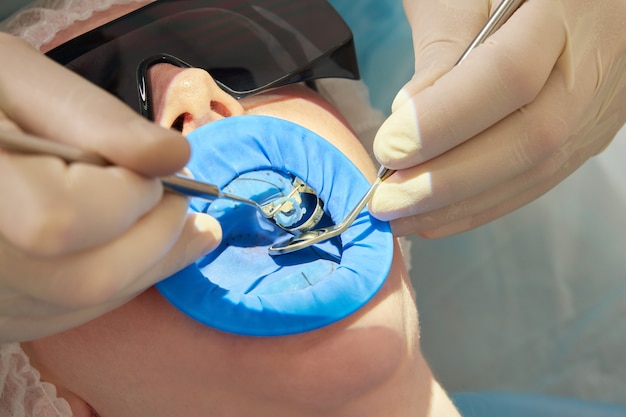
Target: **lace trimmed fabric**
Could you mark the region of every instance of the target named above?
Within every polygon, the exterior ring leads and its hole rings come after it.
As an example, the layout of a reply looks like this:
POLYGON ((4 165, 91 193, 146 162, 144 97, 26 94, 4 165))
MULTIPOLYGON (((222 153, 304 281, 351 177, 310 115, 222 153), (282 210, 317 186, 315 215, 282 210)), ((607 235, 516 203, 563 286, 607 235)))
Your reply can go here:
POLYGON ((93 13, 106 10, 114 5, 131 3, 139 0, 39 0, 20 10, 0 24, 0 31, 9 33, 26 41, 37 49, 51 41, 58 32, 68 27, 75 22, 88 19, 93 13))
POLYGON ((72 417, 72 412, 68 403, 63 399, 57 397, 55 387, 51 384, 41 381, 39 372, 31 366, 28 358, 17 342, 0 346, 0 416, 15 417, 72 417))

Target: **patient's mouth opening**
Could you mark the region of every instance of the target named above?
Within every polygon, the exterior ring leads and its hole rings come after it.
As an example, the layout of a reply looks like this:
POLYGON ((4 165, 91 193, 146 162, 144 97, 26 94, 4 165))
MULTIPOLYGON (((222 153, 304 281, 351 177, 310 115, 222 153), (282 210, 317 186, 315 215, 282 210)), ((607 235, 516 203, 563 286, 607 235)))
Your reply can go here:
POLYGON ((324 204, 313 189, 306 184, 303 180, 289 173, 267 169, 248 172, 237 177, 225 187, 230 193, 247 197, 260 205, 268 220, 283 230, 296 235, 310 230, 317 226, 324 215, 324 204))
POLYGON ((274 222, 281 228, 292 233, 306 232, 317 225, 324 213, 324 205, 313 189, 308 186, 303 180, 290 174, 288 174, 291 179, 292 189, 286 196, 279 197, 272 202, 273 218, 274 222))

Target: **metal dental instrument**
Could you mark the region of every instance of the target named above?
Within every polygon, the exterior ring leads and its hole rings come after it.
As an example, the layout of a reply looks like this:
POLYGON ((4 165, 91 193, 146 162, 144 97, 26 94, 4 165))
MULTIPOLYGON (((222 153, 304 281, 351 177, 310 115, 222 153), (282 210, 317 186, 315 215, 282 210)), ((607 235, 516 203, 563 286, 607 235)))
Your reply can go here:
MULTIPOLYGON (((68 145, 50 141, 16 131, 0 130, 0 148, 10 151, 22 153, 56 156, 68 162, 81 162, 101 166, 108 166, 112 164, 99 155, 68 145)), ((288 203, 276 204, 272 202, 261 205, 254 201, 231 194, 222 192, 216 185, 202 182, 180 175, 169 175, 160 179, 166 189, 189 196, 201 198, 211 202, 217 199, 226 199, 250 205, 256 207, 266 218, 271 219, 288 203)), ((313 215, 305 222, 294 229, 307 230, 315 226, 323 214, 323 210, 318 203, 313 215)), ((299 182, 287 197, 294 195, 299 192, 312 192, 303 182, 299 182)), ((276 224, 289 232, 294 230, 276 224)))
POLYGON ((391 175, 395 171, 387 168, 381 167, 377 178, 359 202, 346 216, 341 222, 331 226, 307 231, 299 235, 291 237, 287 241, 270 246, 269 251, 270 255, 277 255, 284 254, 300 250, 317 243, 325 241, 339 235, 345 231, 354 221, 368 202, 380 183, 391 175))
POLYGON ((483 42, 507 20, 524 1, 525 0, 502 0, 494 12, 483 27, 458 60, 455 65, 460 64, 474 48, 483 42))
MULTIPOLYGON (((284 254, 300 250, 317 243, 319 243, 339 235, 345 231, 353 222, 372 197, 379 184, 390 176, 396 171, 380 166, 377 178, 354 208, 348 213, 342 221, 330 227, 310 230, 273 245, 269 249, 270 255, 277 255, 284 254)), ((525 0, 502 0, 494 12, 458 60, 455 65, 459 65, 475 47, 483 42, 505 22, 525 0)))

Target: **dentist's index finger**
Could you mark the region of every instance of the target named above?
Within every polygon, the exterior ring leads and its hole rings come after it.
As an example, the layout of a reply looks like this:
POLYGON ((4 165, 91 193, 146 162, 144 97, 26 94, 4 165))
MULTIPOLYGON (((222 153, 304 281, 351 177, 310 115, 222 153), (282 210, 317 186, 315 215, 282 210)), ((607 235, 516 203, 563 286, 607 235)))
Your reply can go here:
POLYGON ((113 163, 147 176, 161 176, 171 174, 182 168, 188 160, 190 151, 186 139, 176 132, 164 129, 144 119, 116 98, 47 58, 22 41, 11 36, 0 34, 0 55, 12 57, 4 61, 0 74, 0 109, 23 130, 46 139, 67 143, 88 150, 97 152, 113 163))
POLYGON ((542 89, 565 46, 566 32, 564 25, 560 23, 558 7, 554 2, 531 2, 523 3, 503 26, 482 44, 476 47, 461 64, 453 68, 431 85, 420 91, 411 92, 411 84, 407 85, 407 93, 412 96, 390 116, 388 127, 384 125, 378 135, 385 139, 376 145, 376 155, 385 166, 396 169, 402 169, 419 164, 444 153, 500 121, 513 112, 532 102, 542 89), (405 128, 403 132, 393 128, 393 119, 408 119, 410 114, 414 119, 413 130, 405 128))

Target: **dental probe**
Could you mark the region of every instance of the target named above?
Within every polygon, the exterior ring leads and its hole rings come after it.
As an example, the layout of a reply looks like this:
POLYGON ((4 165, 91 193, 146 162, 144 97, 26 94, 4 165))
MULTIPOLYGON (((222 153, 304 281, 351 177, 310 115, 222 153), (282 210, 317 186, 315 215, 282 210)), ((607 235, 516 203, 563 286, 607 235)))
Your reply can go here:
MULTIPOLYGON (((333 226, 324 228, 310 230, 270 246, 269 251, 270 255, 277 255, 284 254, 300 250, 317 243, 323 242, 344 232, 353 222, 361 211, 371 199, 377 187, 387 178, 396 171, 382 166, 380 166, 376 180, 352 210, 348 213, 342 221, 333 226)), ((455 65, 459 65, 476 46, 480 44, 503 24, 525 0, 503 0, 458 60, 455 65)))
MULTIPOLYGON (((10 151, 31 154, 56 156, 67 162, 80 162, 100 166, 108 166, 113 165, 100 155, 68 145, 43 139, 24 133, 16 131, 0 130, 0 148, 10 151)), ((231 194, 223 192, 215 185, 195 180, 178 174, 175 174, 159 178, 166 189, 188 196, 201 198, 210 202, 219 199, 226 199, 254 206, 268 219, 272 219, 285 203, 279 204, 269 203, 261 205, 254 201, 231 194)), ((299 191, 295 187, 294 192, 299 191)))

